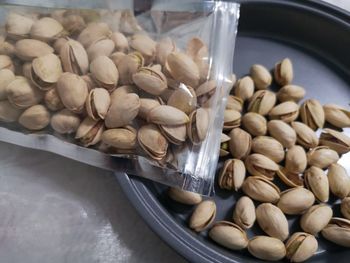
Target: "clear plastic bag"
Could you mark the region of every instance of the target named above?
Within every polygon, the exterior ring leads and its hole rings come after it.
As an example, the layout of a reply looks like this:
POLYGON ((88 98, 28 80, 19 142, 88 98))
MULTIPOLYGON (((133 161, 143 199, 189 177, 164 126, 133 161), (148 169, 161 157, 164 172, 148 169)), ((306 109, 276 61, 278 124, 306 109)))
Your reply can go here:
POLYGON ((122 171, 186 190, 208 195, 212 191, 219 152, 223 115, 228 94, 233 82, 232 65, 239 12, 239 5, 231 2, 209 1, 161 1, 154 1, 151 8, 144 6, 133 6, 131 2, 123 1, 102 2, 76 1, 37 2, 33 1, 7 1, 20 6, 8 5, 0 6, 2 33, 0 52, 6 56, 0 56, 0 140, 27 147, 49 151, 92 165, 115 171, 122 171), (9 70, 14 71, 16 76, 12 76, 9 70), (27 44, 23 39, 31 39, 27 44))

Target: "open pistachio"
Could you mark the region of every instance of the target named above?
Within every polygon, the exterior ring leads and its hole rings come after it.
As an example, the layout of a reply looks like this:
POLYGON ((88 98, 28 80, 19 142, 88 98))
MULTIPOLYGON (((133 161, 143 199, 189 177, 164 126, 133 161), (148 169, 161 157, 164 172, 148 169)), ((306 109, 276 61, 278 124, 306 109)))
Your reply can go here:
POLYGON ((123 52, 127 52, 129 49, 129 44, 127 39, 124 34, 123 34, 119 32, 113 32, 111 36, 110 37, 111 39, 114 43, 116 51, 123 52))
POLYGON ((241 120, 244 128, 246 130, 252 135, 255 136, 262 136, 266 134, 267 130, 267 122, 265 118, 261 115, 254 112, 249 112, 245 114, 244 114, 241 120))
POLYGON ((286 190, 281 193, 279 201, 277 205, 285 214, 292 215, 300 214, 302 213, 314 204, 315 200, 315 198, 312 192, 304 188, 299 187, 286 190))
POLYGON ((186 125, 182 124, 184 125, 174 125, 176 126, 170 125, 159 125, 159 129, 160 129, 162 133, 170 143, 172 143, 176 145, 181 145, 184 141, 185 143, 187 133, 187 129, 186 125))
POLYGON ((153 95, 157 96, 164 92, 167 88, 167 80, 163 73, 150 67, 142 67, 137 70, 137 72, 132 75, 133 82, 141 89, 153 95))
MULTIPOLYGON (((267 157, 273 161, 277 163, 281 162, 284 158, 285 154, 282 144, 275 139, 271 137, 267 136, 258 136, 253 139, 252 144, 252 152, 258 153, 262 155, 267 157)), ((270 160, 265 160, 268 161, 270 160)), ((277 166, 276 167, 278 170, 277 166)))
POLYGON ((187 87, 183 89, 181 88, 174 91, 172 93, 167 101, 167 105, 172 106, 179 109, 189 115, 196 108, 197 104, 197 99, 195 91, 190 87, 187 87))
POLYGON ((205 229, 214 221, 216 214, 216 206, 215 202, 210 200, 206 200, 197 205, 190 219, 189 224, 190 228, 197 232, 203 231, 205 229))
POLYGON ((113 129, 109 129, 103 132, 101 138, 103 143, 107 145, 115 148, 124 150, 131 149, 135 148, 137 140, 137 131, 133 128, 130 126, 125 126, 127 127, 113 129))
POLYGON ((325 120, 325 114, 322 106, 318 100, 314 99, 309 99, 304 102, 300 107, 300 114, 302 121, 312 129, 315 130, 319 128, 323 128, 325 120))
POLYGON ((251 175, 264 177, 269 180, 273 180, 275 173, 279 170, 279 166, 273 161, 264 155, 263 154, 253 153, 255 154, 248 155, 246 159, 245 158, 245 163, 247 170, 251 175))
POLYGON ((224 123, 223 130, 231 130, 231 129, 239 127, 241 122, 241 113, 235 110, 231 110, 227 109, 224 112, 224 123))
POLYGON ((3 122, 13 122, 17 121, 22 112, 23 111, 19 109, 14 107, 13 105, 6 100, 2 100, 1 102, 0 100, 0 121, 3 122))
POLYGON ((238 191, 241 187, 244 181, 246 174, 246 169, 243 162, 241 160, 235 159, 229 159, 225 161, 223 168, 220 174, 218 183, 221 189, 233 190, 238 191))
POLYGON ((300 86, 294 85, 284 85, 277 93, 277 98, 280 102, 291 101, 298 102, 302 99, 304 98, 305 94, 306 93, 304 88, 300 86))
POLYGON ((324 146, 328 146, 331 149, 337 152, 339 155, 344 154, 350 151, 350 138, 346 134, 332 129, 326 128, 327 129, 323 129, 322 133, 321 133, 319 141, 320 145, 324 146))
POLYGON ((347 173, 346 169, 342 166, 338 164, 334 163, 329 166, 328 173, 328 177, 330 190, 333 194, 341 199, 342 199, 349 195, 350 191, 350 178, 347 173))
POLYGON ((227 100, 226 109, 230 109, 235 110, 241 112, 243 107, 243 101, 239 98, 236 96, 229 95, 227 98, 227 100))
POLYGON ((193 111, 189 117, 190 120, 187 124, 187 134, 189 138, 193 144, 198 144, 204 140, 206 138, 209 125, 209 116, 207 110, 203 108, 198 108, 197 110, 193 111))
POLYGON ((102 39, 97 40, 91 44, 87 50, 86 49, 90 62, 99 56, 110 56, 114 50, 115 46, 114 42, 110 39, 106 38, 102 39))
POLYGON ((284 243, 280 240, 276 238, 265 236, 256 236, 251 239, 250 240, 248 244, 248 251, 255 257, 263 260, 270 261, 276 261, 280 260, 284 258, 286 254, 286 249, 284 243))
POLYGON ((174 41, 169 37, 164 37, 166 38, 163 38, 159 41, 158 42, 156 46, 156 61, 160 64, 164 66, 166 63, 167 57, 170 53, 175 51, 176 50, 176 46, 174 41))
POLYGON ((286 154, 285 165, 286 170, 289 172, 297 174, 302 173, 303 173, 306 168, 307 164, 307 157, 305 151, 302 147, 298 145, 295 145, 288 149, 288 150, 286 154))
POLYGON ((50 54, 54 52, 53 48, 46 43, 39 40, 31 39, 23 39, 16 42, 15 47, 16 56, 25 61, 32 61, 34 58, 50 54))
POLYGON ((256 89, 261 90, 263 90, 270 86, 272 82, 272 77, 270 73, 265 67, 261 65, 256 64, 252 66, 250 70, 250 74, 254 82, 256 89))
POLYGON ((304 185, 303 179, 300 177, 298 173, 294 173, 289 171, 284 167, 281 166, 279 170, 277 172, 278 177, 288 186, 293 187, 303 187, 304 185))
POLYGON ((168 143, 166 139, 162 134, 156 125, 152 124, 142 126, 138 131, 138 135, 137 136, 138 142, 142 149, 153 159, 157 160, 161 160, 166 156, 168 147, 168 143))
POLYGON ((133 83, 132 77, 134 73, 136 73, 139 68, 144 66, 144 59, 142 55, 138 52, 132 52, 127 55, 123 56, 120 60, 119 64, 118 65, 118 70, 120 77, 120 83, 125 85, 133 83))
POLYGON ((75 132, 78 128, 80 124, 80 119, 78 115, 74 113, 73 113, 67 109, 64 109, 54 114, 51 119, 51 127, 57 132, 61 134, 70 134, 75 132))
POLYGON ((100 119, 104 119, 106 115, 110 105, 110 96, 107 90, 102 88, 96 88, 91 90, 88 96, 85 104, 87 113, 92 119, 96 120, 100 119))
POLYGON ((5 55, 0 55, 0 70, 3 69, 8 69, 14 72, 15 70, 15 68, 12 60, 9 56, 5 55))
POLYGON ((88 24, 86 28, 80 33, 77 39, 85 48, 87 48, 94 42, 99 39, 107 37, 111 34, 109 27, 106 23, 100 22, 93 22, 88 24))
POLYGON ((350 220, 341 218, 333 217, 330 221, 328 225, 322 230, 322 236, 328 240, 332 242, 341 246, 348 247, 350 247, 350 220))
MULTIPOLYGON (((139 117, 145 120, 147 119, 147 116, 150 111, 151 110, 156 107, 161 105, 160 104, 159 101, 155 99, 145 98, 140 98, 140 107, 138 113, 138 117, 139 117)), ((114 91, 115 92, 120 89, 119 88, 114 91)))
POLYGON ((119 74, 117 68, 111 59, 106 56, 99 56, 92 61, 90 65, 90 70, 94 79, 101 88, 105 88, 109 91, 113 91, 116 87, 118 82, 119 76, 119 74))
POLYGON ((229 145, 230 137, 227 135, 223 133, 221 135, 220 155, 220 157, 221 157, 229 155, 229 145))
POLYGON ((268 122, 267 127, 269 134, 277 140, 286 148, 291 148, 296 143, 297 137, 295 130, 289 125, 283 121, 279 120, 272 120, 268 122))
POLYGON ((45 92, 44 99, 45 104, 49 110, 50 109, 52 111, 56 111, 60 110, 64 108, 64 106, 59 96, 56 88, 53 88, 45 92))
POLYGON ((318 201, 323 202, 327 202, 329 198, 329 185, 328 178, 322 169, 321 169, 317 167, 313 166, 306 170, 304 174, 305 184, 308 189, 313 192, 313 193, 318 201))
POLYGON ((250 198, 246 196, 242 196, 236 203, 235 208, 233 214, 233 221, 243 229, 248 229, 252 227, 253 226, 256 219, 255 207, 253 202, 250 198))
POLYGON ((228 136, 232 139, 229 142, 229 149, 233 157, 239 159, 244 159, 247 157, 251 150, 252 139, 250 134, 239 128, 234 128, 236 129, 232 129, 228 136))
POLYGON ((203 83, 198 87, 197 87, 195 91, 197 96, 197 100, 199 104, 203 106, 206 105, 206 107, 209 106, 211 99, 216 90, 216 81, 214 80, 210 80, 203 83))
POLYGON ((271 110, 269 113, 270 120, 271 119, 279 119, 288 123, 292 122, 293 121, 298 118, 299 112, 299 107, 295 102, 291 101, 287 101, 277 105, 273 108, 271 110))
POLYGON ((30 33, 31 37, 35 39, 41 40, 47 42, 58 38, 64 35, 65 34, 63 26, 56 20, 50 17, 44 17, 34 22, 31 28, 30 33))
POLYGON ((333 150, 332 150, 326 146, 319 146, 310 150, 307 154, 308 163, 310 166, 314 166, 318 167, 322 169, 326 168, 332 164, 337 162, 339 159, 339 155, 333 150))
POLYGON ((254 92, 254 83, 251 77, 250 76, 246 76, 241 79, 237 80, 234 90, 235 96, 236 96, 242 99, 243 101, 248 100, 253 96, 254 92))
POLYGON ((327 205, 325 204, 318 204, 320 205, 315 205, 311 207, 301 216, 300 223, 301 228, 306 232, 315 235, 318 233, 328 224, 332 217, 333 213, 332 209, 327 205))
POLYGON ((81 43, 77 41, 72 39, 68 39, 62 47, 59 53, 61 58, 62 64, 64 71, 70 72, 79 75, 83 75, 87 73, 89 67, 89 63, 88 56, 84 48, 81 43))
POLYGON ((152 109, 148 114, 147 118, 148 122, 149 122, 162 125, 178 125, 185 124, 189 122, 189 118, 185 113, 174 107, 166 105, 161 105, 152 109))
POLYGON ((7 98, 7 94, 6 89, 8 85, 9 84, 15 79, 15 75, 14 74, 11 70, 7 69, 4 69, 0 70, 0 100, 3 100, 7 98))
POLYGON ((336 127, 341 128, 350 127, 350 111, 342 107, 335 104, 327 104, 323 106, 326 121, 335 126, 336 127))
POLYGON ((30 130, 37 131, 35 130, 40 130, 46 127, 50 122, 50 114, 48 110, 42 105, 34 105, 25 110, 20 116, 18 120, 19 123, 24 127, 30 130))
POLYGON ((237 225, 231 222, 225 221, 220 221, 215 223, 209 232, 209 237, 215 241, 217 243, 229 249, 236 250, 240 250, 246 248, 248 244, 248 238, 244 230, 243 230, 237 225))
POLYGON ((341 212, 344 217, 348 219, 350 219, 350 197, 346 197, 342 200, 341 205, 341 212))
POLYGON ((308 149, 316 147, 318 145, 319 141, 315 132, 309 127, 305 124, 300 122, 292 122, 291 125, 294 130, 295 130, 297 137, 297 142, 302 146, 308 149))
POLYGON ((14 13, 10 13, 7 18, 5 28, 6 28, 6 32, 9 37, 15 39, 24 38, 29 36, 30 30, 34 22, 35 21, 31 18, 27 16, 20 14, 14 13))
POLYGON ((291 60, 288 58, 286 58, 276 64, 274 70, 274 74, 275 80, 278 84, 282 86, 287 85, 291 83, 293 79, 293 66, 291 60))
POLYGON ((276 96, 272 91, 266 90, 259 90, 254 93, 250 100, 250 102, 248 106, 248 111, 251 112, 255 112, 264 116, 267 115, 274 106, 276 102, 276 96))
POLYGON ((140 52, 147 62, 148 62, 152 61, 155 55, 156 49, 156 42, 149 37, 148 35, 144 34, 136 34, 131 37, 129 41, 130 45, 130 47, 139 52, 140 52))
POLYGON ((75 139, 78 139, 80 142, 84 147, 88 147, 96 144, 100 142, 102 134, 104 130, 104 126, 103 121, 98 120, 97 122, 89 117, 86 117, 81 123, 79 126, 75 135, 75 139))
POLYGON ((182 204, 189 205, 195 205, 200 203, 201 201, 202 203, 202 197, 200 194, 183 190, 174 187, 170 187, 168 191, 168 196, 173 200, 182 204))
POLYGON ((242 186, 242 188, 243 192, 253 199, 261 202, 265 202, 276 203, 280 198, 280 191, 278 187, 269 180, 264 177, 258 176, 250 176, 245 180, 242 186))
POLYGON ((310 258, 314 255, 318 248, 318 243, 315 237, 312 235, 306 233, 300 232, 295 232, 289 239, 286 244, 286 252, 287 250, 286 257, 292 262, 303 262, 310 258))

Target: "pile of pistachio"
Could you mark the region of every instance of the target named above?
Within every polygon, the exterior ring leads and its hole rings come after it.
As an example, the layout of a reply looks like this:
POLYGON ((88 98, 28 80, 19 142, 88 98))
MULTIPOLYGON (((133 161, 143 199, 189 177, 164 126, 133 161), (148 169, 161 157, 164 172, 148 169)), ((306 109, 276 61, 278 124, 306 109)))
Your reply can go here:
POLYGON ((198 233, 210 227, 209 237, 217 243, 229 249, 240 250, 247 248, 250 253, 257 258, 269 261, 277 261, 285 257, 292 262, 302 262, 313 256, 318 248, 317 238, 321 235, 326 239, 341 246, 350 247, 350 179, 345 168, 337 163, 341 156, 350 151, 350 139, 341 129, 350 126, 350 111, 340 106, 333 104, 321 105, 317 99, 307 99, 300 105, 296 104, 305 96, 304 88, 291 84, 293 79, 293 68, 291 60, 287 58, 276 64, 274 71, 274 79, 280 88, 277 93, 267 89, 272 83, 272 75, 263 65, 252 65, 249 75, 238 80, 227 103, 220 155, 231 159, 226 159, 218 177, 218 186, 229 191, 238 191, 243 194, 236 203, 231 219, 227 221, 219 221, 214 223, 216 215, 216 203, 212 200, 203 200, 200 195, 171 188, 168 195, 174 200, 189 205, 198 204, 189 221, 189 227, 198 233), (286 215, 300 215, 300 227, 304 232, 290 233, 286 215), (333 211, 328 202, 331 194, 341 200, 341 212, 344 218, 333 217, 333 211), (249 239, 245 230, 252 228, 256 221, 260 228, 265 232, 267 236, 256 236, 249 239), (278 180, 287 190, 281 192, 276 184, 278 180), (319 138, 315 132, 322 128, 319 138), (325 124, 332 128, 324 128, 325 124))
POLYGON ((37 131, 50 127, 59 134, 74 134, 77 141, 86 148, 100 143, 111 153, 133 153, 146 156, 155 161, 162 161, 175 158, 170 151, 170 147, 182 146, 188 142, 195 145, 200 144, 206 137, 208 126, 210 100, 215 92, 216 82, 208 79, 208 47, 198 38, 189 39, 185 51, 177 48, 174 41, 168 37, 155 41, 142 31, 129 33, 113 32, 106 22, 89 22, 77 11, 63 10, 47 14, 24 14, 10 13, 5 26, 6 35, 0 37, 0 122, 17 122, 29 131, 37 131))

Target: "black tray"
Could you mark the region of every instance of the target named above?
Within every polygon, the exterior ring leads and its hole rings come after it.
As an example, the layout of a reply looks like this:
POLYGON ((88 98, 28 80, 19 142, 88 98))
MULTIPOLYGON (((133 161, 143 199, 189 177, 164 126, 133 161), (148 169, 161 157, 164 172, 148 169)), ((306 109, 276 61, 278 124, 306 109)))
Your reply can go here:
MULTIPOLYGON (((315 97, 323 103, 335 103, 346 106, 350 103, 350 14, 333 6, 317 1, 309 1, 301 0, 293 1, 273 0, 251 1, 247 0, 242 4, 238 38, 235 51, 234 70, 238 77, 248 73, 251 65, 255 63, 260 63, 270 68, 278 61, 285 57, 291 58, 293 62, 295 71, 295 79, 292 83, 302 85, 307 91, 307 97, 315 97)), ((207 237, 207 233, 197 234, 188 229, 187 222, 193 208, 177 204, 169 199, 165 193, 166 187, 152 182, 123 174, 118 174, 117 177, 126 194, 144 219, 159 236, 179 253, 192 262, 263 262, 250 256, 246 251, 240 252, 230 251, 215 244, 207 237)), ((322 238, 319 238, 319 252, 308 262, 350 262, 350 251, 333 245, 322 238)), ((237 194, 221 190, 216 186, 217 219, 231 219, 233 209, 237 194)), ((342 157, 342 164, 350 171, 350 155, 342 157)), ((294 230, 298 230, 299 222, 290 217, 289 222, 294 230)), ((339 205, 335 205, 335 215, 339 214, 339 205)), ((255 234, 259 234, 259 229, 254 229, 255 234)))

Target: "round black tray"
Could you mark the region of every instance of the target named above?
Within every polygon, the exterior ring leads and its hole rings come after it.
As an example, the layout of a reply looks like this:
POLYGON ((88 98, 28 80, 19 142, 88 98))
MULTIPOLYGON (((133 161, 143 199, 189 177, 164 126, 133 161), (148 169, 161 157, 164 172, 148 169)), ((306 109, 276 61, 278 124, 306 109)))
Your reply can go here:
MULTIPOLYGON (((319 1, 296 0, 292 1, 274 0, 251 1, 247 0, 242 3, 240 21, 234 61, 234 71, 239 78, 248 73, 251 65, 258 62, 272 69, 275 63, 285 57, 291 58, 294 64, 295 76, 293 83, 305 87, 308 98, 313 97, 318 99, 323 103, 336 103, 347 107, 350 101, 350 51, 350 14, 340 9, 319 1)), ((187 222, 193 208, 178 204, 170 200, 165 193, 166 187, 152 182, 124 174, 117 174, 116 176, 128 197, 144 219, 159 236, 179 253, 192 262, 263 262, 250 256, 246 251, 238 252, 225 249, 215 244, 207 237, 207 233, 197 234, 188 229, 187 222)), ((308 262, 349 262, 350 251, 333 245, 321 237, 319 241, 319 252, 308 262)), ((231 218, 235 201, 239 194, 223 191, 216 186, 216 194, 214 198, 217 203, 217 220, 231 218)), ((350 154, 342 157, 341 163, 350 171, 350 154)), ((294 230, 298 230, 299 222, 291 217, 288 221, 294 230)), ((339 205, 335 205, 335 215, 339 214, 339 205)), ((254 229, 255 234, 259 233, 259 229, 254 229)))

